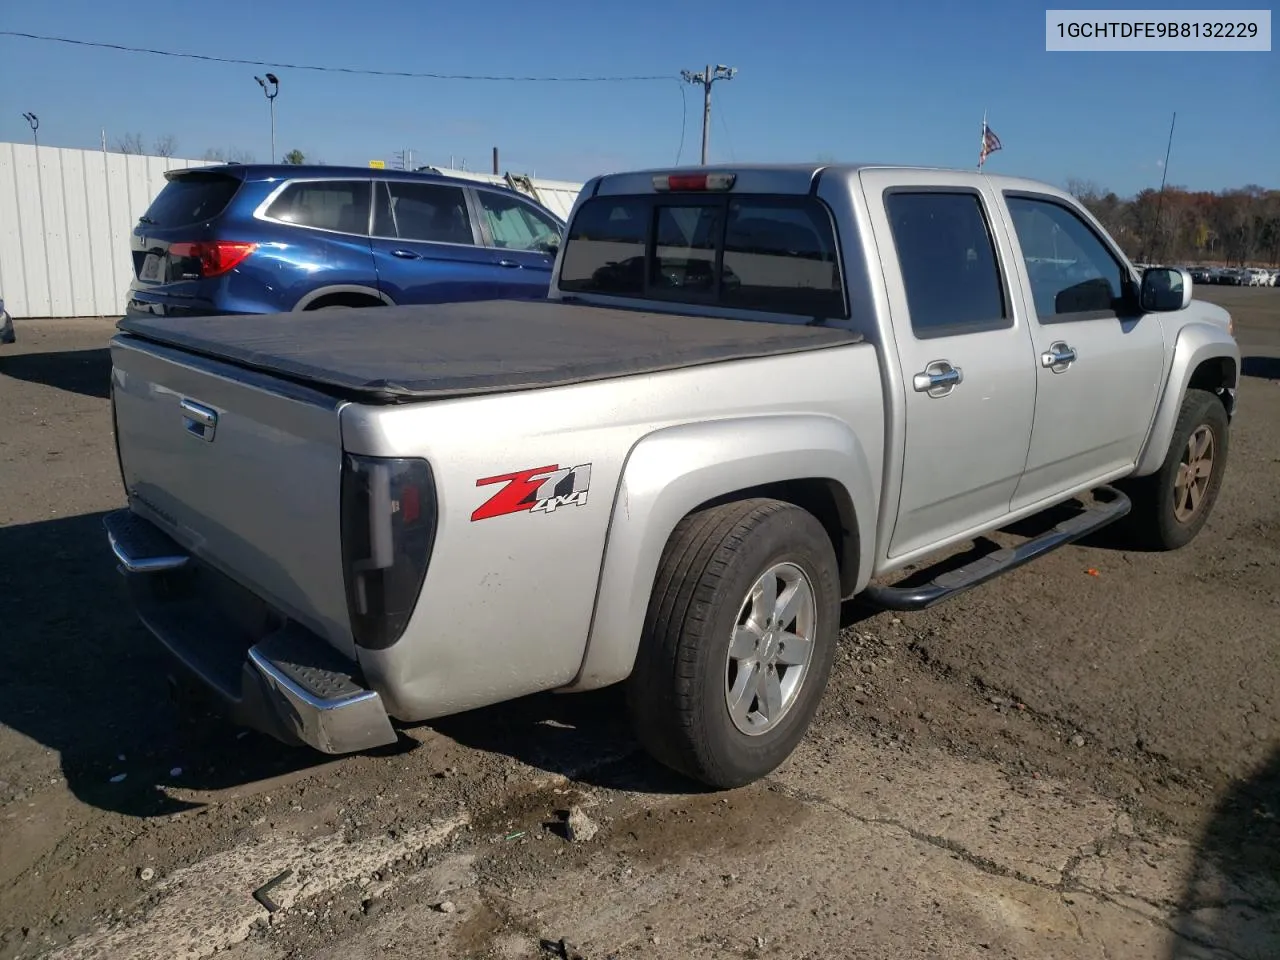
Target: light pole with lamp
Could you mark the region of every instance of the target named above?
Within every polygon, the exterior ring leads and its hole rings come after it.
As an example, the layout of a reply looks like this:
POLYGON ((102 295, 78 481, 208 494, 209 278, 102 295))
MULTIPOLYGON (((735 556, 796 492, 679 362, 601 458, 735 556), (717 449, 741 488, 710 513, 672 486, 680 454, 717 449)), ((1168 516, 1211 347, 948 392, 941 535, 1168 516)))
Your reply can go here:
POLYGON ((275 74, 266 73, 265 78, 256 76, 255 79, 262 88, 269 102, 271 119, 271 158, 274 165, 276 158, 274 101, 279 91, 279 81, 275 74))
POLYGON ((27 120, 32 130, 34 145, 38 148, 38 133, 39 119, 34 113, 26 112, 21 115, 27 120))

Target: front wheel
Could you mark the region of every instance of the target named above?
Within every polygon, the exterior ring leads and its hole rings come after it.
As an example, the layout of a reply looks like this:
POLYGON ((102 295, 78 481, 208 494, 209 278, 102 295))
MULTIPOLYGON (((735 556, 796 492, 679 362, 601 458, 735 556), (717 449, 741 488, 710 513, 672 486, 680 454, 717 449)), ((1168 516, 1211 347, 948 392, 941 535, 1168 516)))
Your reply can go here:
POLYGON ((792 504, 758 497, 710 508, 687 516, 673 532, 658 568, 635 667, 626 684, 627 701, 637 737, 654 758, 672 768, 716 788, 746 785, 772 771, 793 752, 812 720, 830 675, 839 627, 840 593, 836 556, 826 531, 812 514, 792 504))
POLYGON ((1223 403, 1213 392, 1189 388, 1184 398, 1164 463, 1156 473, 1125 484, 1133 505, 1127 524, 1139 545, 1158 550, 1171 550, 1183 547, 1196 537, 1207 521, 1218 496, 1226 467, 1229 441, 1229 421, 1223 403))

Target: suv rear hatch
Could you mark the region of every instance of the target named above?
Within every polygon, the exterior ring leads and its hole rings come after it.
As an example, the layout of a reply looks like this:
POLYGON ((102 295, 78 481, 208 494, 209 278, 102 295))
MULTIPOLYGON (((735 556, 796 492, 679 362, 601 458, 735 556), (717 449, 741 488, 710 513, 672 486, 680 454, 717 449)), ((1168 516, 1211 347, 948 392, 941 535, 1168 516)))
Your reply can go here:
POLYGON ((197 168, 165 172, 168 182, 139 220, 131 238, 131 247, 135 293, 162 293, 167 296, 193 298, 200 296, 201 281, 225 274, 254 252, 257 244, 217 239, 214 235, 214 223, 223 213, 244 182, 241 178, 226 170, 197 168))
POLYGON ((344 585, 341 526, 342 449, 338 401, 304 387, 124 335, 112 340, 112 401, 122 477, 132 509, 173 538, 181 547, 350 657, 355 655, 344 585))

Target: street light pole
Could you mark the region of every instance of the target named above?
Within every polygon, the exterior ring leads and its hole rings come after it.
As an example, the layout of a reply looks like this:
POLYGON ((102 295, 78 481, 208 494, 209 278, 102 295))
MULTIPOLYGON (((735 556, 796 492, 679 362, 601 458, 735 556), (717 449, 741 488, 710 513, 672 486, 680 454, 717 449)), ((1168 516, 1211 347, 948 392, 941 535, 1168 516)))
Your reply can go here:
POLYGON ((279 91, 279 81, 275 74, 266 73, 265 78, 256 76, 255 79, 262 88, 269 102, 271 125, 271 163, 276 163, 276 146, 274 101, 279 91))
POLYGON ((712 84, 717 80, 730 80, 736 75, 737 69, 733 67, 718 65, 714 69, 708 64, 704 71, 696 74, 686 70, 681 71, 682 79, 688 82, 702 85, 704 92, 704 108, 702 134, 701 163, 706 166, 708 158, 709 134, 711 110, 711 92, 712 84))
POLYGON ((38 133, 39 119, 34 113, 26 112, 21 115, 27 120, 32 130, 34 144, 38 149, 38 133))

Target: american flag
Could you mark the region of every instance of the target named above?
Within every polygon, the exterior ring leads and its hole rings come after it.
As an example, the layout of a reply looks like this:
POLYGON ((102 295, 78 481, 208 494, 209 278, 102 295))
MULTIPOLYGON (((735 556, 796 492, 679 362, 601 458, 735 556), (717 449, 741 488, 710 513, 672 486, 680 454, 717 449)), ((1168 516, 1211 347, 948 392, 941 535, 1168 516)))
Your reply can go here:
POLYGON ((988 127, 984 117, 979 161, 978 166, 979 170, 989 155, 995 151, 1002 149, 1002 145, 1000 140, 996 134, 988 127))

